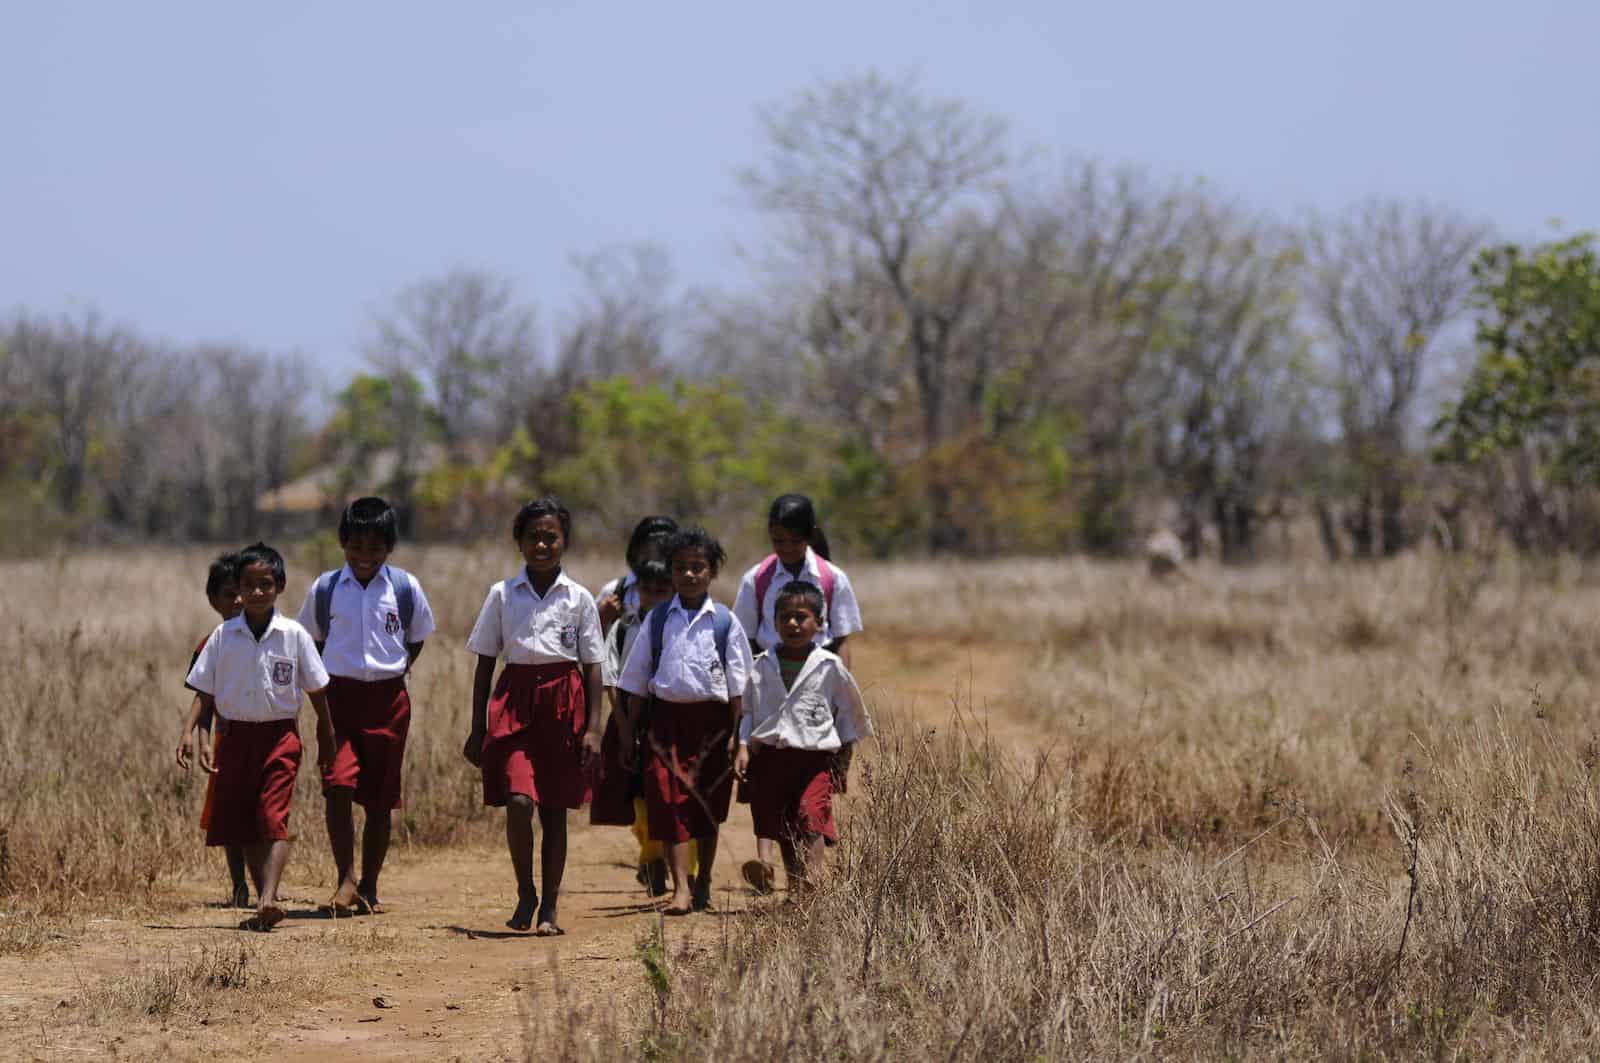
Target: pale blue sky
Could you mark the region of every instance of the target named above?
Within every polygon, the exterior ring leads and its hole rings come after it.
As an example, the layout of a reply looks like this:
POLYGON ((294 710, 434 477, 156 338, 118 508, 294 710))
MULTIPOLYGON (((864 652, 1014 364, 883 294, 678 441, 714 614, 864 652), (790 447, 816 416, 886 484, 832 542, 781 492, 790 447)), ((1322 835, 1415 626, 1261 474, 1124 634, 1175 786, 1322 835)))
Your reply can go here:
POLYGON ((55 312, 85 300, 150 334, 181 343, 223 338, 305 353, 344 372, 354 367, 366 309, 402 284, 460 262, 509 272, 549 323, 575 288, 567 254, 618 241, 656 240, 670 249, 684 282, 732 287, 741 281, 733 240, 755 235, 757 221, 738 206, 733 170, 756 154, 756 104, 786 98, 819 79, 875 67, 889 75, 917 69, 931 92, 962 97, 1012 121, 1019 142, 1208 177, 1245 202, 1287 212, 1379 192, 1434 197, 1480 214, 1514 237, 1545 237, 1550 218, 1567 228, 1600 227, 1600 3, 1595 0, 1247 0, 1100 2, 613 3, 85 3, 9 3, 0 16, 0 310, 55 312))

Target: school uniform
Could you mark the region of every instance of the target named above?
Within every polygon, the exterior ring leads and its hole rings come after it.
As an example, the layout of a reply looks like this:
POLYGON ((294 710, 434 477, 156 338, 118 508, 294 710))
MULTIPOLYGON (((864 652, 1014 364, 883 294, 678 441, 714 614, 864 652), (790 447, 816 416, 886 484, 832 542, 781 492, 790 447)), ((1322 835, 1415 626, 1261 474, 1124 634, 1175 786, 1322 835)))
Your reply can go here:
MULTIPOLYGON (((201 812, 199 824, 202 831, 208 830, 215 802, 216 774, 210 772, 207 776, 207 784, 201 812)), ((213 727, 214 721, 210 715, 203 713, 199 722, 200 726, 212 731, 212 755, 214 764, 222 738, 221 732, 213 727)), ((187 680, 187 675, 192 672, 202 650, 210 637, 209 633, 197 643, 185 674, 184 688, 193 692, 199 693, 187 680)))
POLYGON ((207 845, 251 844, 287 839, 291 797, 303 750, 295 725, 303 693, 324 690, 330 681, 310 634, 296 622, 275 612, 259 641, 241 614, 219 625, 203 645, 187 679, 190 687, 213 697, 224 739, 217 748, 215 801, 207 832, 207 845))
MULTIPOLYGON (((609 826, 633 826, 637 820, 634 799, 642 795, 642 775, 636 762, 636 769, 630 772, 622 763, 622 741, 618 711, 612 711, 603 735, 599 767, 594 780, 590 811, 590 824, 609 826)), ((619 618, 605 638, 605 655, 602 665, 602 686, 607 689, 616 688, 624 660, 640 631, 640 617, 636 614, 619 618)))
POLYGON ((825 593, 824 615, 815 641, 819 648, 863 630, 860 608, 849 579, 844 570, 821 558, 808 546, 799 575, 791 573, 780 561, 772 567, 769 582, 762 590, 761 601, 756 601, 758 575, 766 561, 753 566, 742 577, 733 607, 734 614, 761 649, 769 649, 782 643, 775 626, 776 601, 783 587, 796 580, 808 582, 820 589, 826 589, 821 566, 827 564, 832 573, 833 592, 830 599, 825 593))
POLYGON ((424 642, 435 630, 433 613, 419 583, 413 576, 384 564, 364 587, 347 564, 336 574, 328 604, 328 630, 323 630, 316 609, 317 582, 312 583, 297 620, 322 646, 321 656, 331 678, 327 696, 336 742, 333 763, 321 771, 324 792, 337 788, 353 790, 355 802, 368 810, 388 811, 401 806, 403 757, 412 711, 405 679, 410 662, 407 645, 424 642), (402 620, 396 588, 400 579, 408 580, 414 608, 408 628, 402 620))
POLYGON ((747 776, 754 829, 758 837, 796 839, 820 835, 831 845, 838 837, 832 810, 834 764, 837 751, 874 733, 858 686, 840 658, 829 651, 816 648, 785 683, 785 664, 774 650, 762 654, 756 661, 740 729, 740 742, 752 751, 747 776))
POLYGON ((648 614, 624 664, 617 686, 632 695, 653 698, 646 737, 644 790, 651 839, 675 843, 713 834, 726 818, 732 791, 731 757, 728 746, 736 725, 728 702, 744 693, 750 675, 751 656, 745 631, 736 616, 730 617, 725 668, 716 644, 714 604, 709 596, 693 613, 675 596, 667 606, 659 666, 652 671, 652 648, 648 614))
POLYGON ((536 593, 525 569, 512 578, 493 584, 466 644, 468 649, 482 656, 506 658, 489 703, 481 762, 485 805, 503 807, 512 794, 524 794, 543 807, 579 808, 590 799, 591 782, 583 767, 582 739, 588 723, 587 695, 581 665, 602 663, 605 650, 595 598, 562 571, 543 596, 536 593))

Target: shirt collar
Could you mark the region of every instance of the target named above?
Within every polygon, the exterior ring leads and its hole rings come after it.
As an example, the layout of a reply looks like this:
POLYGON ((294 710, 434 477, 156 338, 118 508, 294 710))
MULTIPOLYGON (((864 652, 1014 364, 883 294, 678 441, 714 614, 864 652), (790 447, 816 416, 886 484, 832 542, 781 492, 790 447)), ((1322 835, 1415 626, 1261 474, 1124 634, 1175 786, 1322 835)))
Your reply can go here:
MULTIPOLYGON (((790 687, 791 691, 799 686, 800 680, 807 676, 817 668, 829 652, 817 646, 807 658, 795 678, 794 685, 790 687)), ((781 667, 776 649, 775 647, 766 650, 762 655, 766 660, 766 666, 774 677, 781 679, 781 667)))
POLYGON ((776 573, 792 580, 804 580, 820 587, 820 571, 817 556, 808 544, 800 571, 797 576, 791 576, 789 570, 780 560, 777 564, 776 573))
MULTIPOLYGON (((254 640, 254 636, 249 627, 244 612, 242 611, 234 617, 223 624, 223 629, 238 631, 254 640)), ((263 640, 275 631, 285 630, 286 622, 281 611, 275 609, 266 630, 262 635, 263 640)))
MULTIPOLYGON (((347 581, 356 583, 359 587, 359 581, 355 576, 351 567, 347 562, 342 568, 335 585, 347 581)), ((389 566, 385 563, 380 566, 378 571, 375 575, 374 579, 382 578, 385 582, 391 582, 388 573, 389 566)))
POLYGON ((690 622, 702 615, 715 609, 712 597, 708 592, 703 602, 702 606, 691 615, 687 607, 682 602, 678 595, 674 594, 669 607, 669 611, 676 611, 685 615, 690 622))
MULTIPOLYGON (((525 566, 508 582, 508 588, 513 590, 519 586, 526 588, 528 592, 537 598, 541 597, 533 587, 525 566)), ((560 587, 574 585, 563 568, 543 598, 547 598, 560 587)))

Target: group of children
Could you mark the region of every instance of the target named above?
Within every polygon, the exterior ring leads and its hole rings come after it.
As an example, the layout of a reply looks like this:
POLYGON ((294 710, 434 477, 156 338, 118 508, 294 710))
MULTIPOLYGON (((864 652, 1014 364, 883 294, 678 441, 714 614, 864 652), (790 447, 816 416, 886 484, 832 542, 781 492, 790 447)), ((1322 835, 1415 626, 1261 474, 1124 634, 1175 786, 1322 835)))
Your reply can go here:
MULTIPOLYGON (((735 794, 750 804, 759 850, 742 874, 761 893, 776 885, 775 849, 793 890, 803 887, 837 837, 831 799, 845 788, 851 749, 873 729, 849 666, 849 639, 862 628, 859 608, 845 572, 833 565, 810 499, 785 494, 768 511, 773 554, 745 572, 731 610, 708 593, 727 557, 712 534, 657 516, 640 521, 627 547, 628 573, 604 586, 598 600, 562 570, 574 532, 569 510, 550 496, 522 505, 511 526, 523 567, 491 587, 466 643, 478 656, 464 756, 481 771, 484 804, 506 809, 506 838, 519 893, 509 928, 558 936, 557 903, 566 860, 568 811, 589 805, 592 823, 632 827, 640 842, 638 875, 653 897, 671 892, 663 912, 675 916, 709 909, 719 831, 735 794), (540 838, 538 883, 533 870, 536 817, 540 838)), ((338 883, 323 909, 331 915, 382 913, 377 883, 389 845, 392 810, 400 806, 403 753, 411 713, 405 679, 435 623, 417 578, 387 562, 397 542, 397 515, 381 498, 361 498, 346 507, 337 530, 347 564, 314 580, 295 622, 276 612, 287 576, 281 555, 260 542, 211 564, 206 597, 223 620, 197 649, 186 684, 195 693, 176 754, 183 769, 195 758, 210 775, 202 818, 208 845, 226 846, 235 906, 248 907, 247 870, 257 890, 257 910, 240 927, 265 932, 285 917, 276 893, 287 854, 289 805, 302 754, 296 724, 302 692, 315 709, 326 823, 338 883), (364 809, 360 877, 356 877, 354 805, 364 809)))

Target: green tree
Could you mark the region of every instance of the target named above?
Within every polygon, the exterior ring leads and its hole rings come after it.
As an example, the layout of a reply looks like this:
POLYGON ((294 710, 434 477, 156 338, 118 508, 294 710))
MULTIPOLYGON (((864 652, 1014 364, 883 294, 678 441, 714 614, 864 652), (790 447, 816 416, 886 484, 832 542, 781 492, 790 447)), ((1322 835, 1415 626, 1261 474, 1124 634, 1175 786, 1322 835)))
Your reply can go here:
POLYGON ((1600 254, 1594 233, 1529 248, 1509 244, 1485 250, 1474 265, 1476 292, 1482 311, 1477 333, 1480 355, 1459 399, 1435 425, 1443 438, 1437 455, 1444 461, 1473 471, 1492 500, 1503 528, 1523 547, 1597 546, 1594 489, 1600 482, 1600 254))

